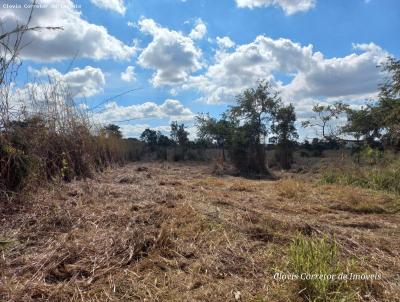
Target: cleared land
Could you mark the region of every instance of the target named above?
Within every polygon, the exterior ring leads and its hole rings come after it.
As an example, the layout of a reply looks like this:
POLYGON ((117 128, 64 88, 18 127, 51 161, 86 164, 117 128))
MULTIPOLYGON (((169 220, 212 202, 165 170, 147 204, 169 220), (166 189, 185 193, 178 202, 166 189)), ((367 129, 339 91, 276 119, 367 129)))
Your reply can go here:
POLYGON ((399 216, 395 210, 396 197, 365 189, 346 186, 324 185, 308 174, 284 174, 280 180, 252 180, 230 176, 212 176, 212 166, 195 164, 139 163, 106 171, 93 179, 54 186, 40 191, 29 198, 29 202, 0 205, 0 241, 0 300, 9 301, 267 301, 303 301, 302 284, 297 281, 282 281, 273 279, 274 272, 291 272, 290 249, 293 245, 293 238, 320 238, 324 235, 338 243, 340 261, 347 272, 373 274, 378 273, 383 276, 381 281, 348 281, 342 291, 349 291, 348 301, 400 301, 399 216))

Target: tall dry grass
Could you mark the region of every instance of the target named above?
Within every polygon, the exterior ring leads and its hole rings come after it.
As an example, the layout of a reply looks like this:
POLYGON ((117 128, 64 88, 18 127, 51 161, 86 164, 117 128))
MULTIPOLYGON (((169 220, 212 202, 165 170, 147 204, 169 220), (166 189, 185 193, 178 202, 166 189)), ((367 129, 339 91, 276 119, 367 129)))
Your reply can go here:
POLYGON ((81 178, 90 177, 93 171, 100 170, 111 164, 121 164, 127 161, 138 159, 142 148, 141 143, 133 140, 126 140, 101 130, 94 126, 89 117, 75 105, 71 97, 60 83, 52 83, 46 87, 46 92, 41 86, 41 100, 36 97, 37 90, 33 90, 24 101, 27 107, 21 108, 21 114, 18 119, 13 119, 4 125, 4 129, 0 134, 0 189, 3 193, 20 191, 25 188, 35 186, 41 182, 55 179, 61 179, 68 181, 74 178, 81 178))
POLYGON ((20 26, 9 32, 0 32, 0 181, 0 198, 10 198, 17 192, 34 188, 44 182, 55 179, 62 179, 68 181, 74 178, 90 177, 95 170, 101 169, 108 165, 136 159, 140 156, 142 146, 139 142, 132 140, 126 140, 106 132, 95 126, 87 111, 83 110, 76 104, 68 84, 50 76, 46 82, 35 81, 21 88, 15 87, 18 71, 22 61, 19 56, 22 46, 23 36, 26 31, 41 29, 29 27, 30 17, 26 25, 20 26))

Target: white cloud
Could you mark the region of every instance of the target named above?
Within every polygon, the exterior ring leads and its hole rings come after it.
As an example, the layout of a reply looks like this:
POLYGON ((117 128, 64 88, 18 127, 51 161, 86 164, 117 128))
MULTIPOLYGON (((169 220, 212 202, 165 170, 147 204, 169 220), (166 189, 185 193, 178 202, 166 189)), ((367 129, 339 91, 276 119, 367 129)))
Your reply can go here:
POLYGON ((122 15, 124 15, 126 11, 126 8, 123 0, 91 0, 92 3, 97 6, 101 8, 109 10, 114 11, 122 15))
POLYGON ((344 57, 334 58, 325 58, 322 53, 314 51, 312 45, 303 46, 288 39, 273 39, 263 36, 258 36, 255 41, 244 45, 240 45, 231 50, 222 48, 216 51, 214 63, 210 65, 204 74, 191 77, 189 82, 181 87, 185 89, 197 88, 204 96, 202 100, 208 103, 228 103, 234 101, 234 96, 246 89, 255 85, 258 80, 265 79, 271 81, 274 86, 281 91, 284 100, 291 101, 296 104, 306 98, 331 100, 340 98, 351 99, 358 99, 362 96, 370 95, 376 92, 378 85, 382 80, 382 75, 377 67, 389 54, 375 44, 354 44, 354 53, 344 57), (276 74, 283 74, 292 78, 287 85, 276 80, 276 74))
POLYGON ((327 59, 320 54, 313 57, 312 64, 309 68, 300 69, 294 78, 292 82, 285 87, 286 92, 290 97, 295 98, 311 97, 318 98, 356 98, 362 96, 373 94, 377 91, 378 85, 382 80, 382 74, 377 67, 386 59, 388 53, 375 44, 355 44, 353 47, 356 52, 344 57, 327 59))
POLYGON ((225 36, 226 37, 217 37, 217 43, 220 48, 233 48, 235 46, 235 42, 233 42, 230 38, 225 36))
POLYGON ((128 82, 132 82, 136 80, 136 77, 135 70, 134 66, 128 66, 125 71, 121 73, 121 79, 124 81, 128 82))
POLYGON ((225 49, 217 51, 214 64, 210 66, 204 75, 191 77, 190 83, 184 86, 184 88, 191 88, 195 87, 205 94, 205 101, 209 103, 232 102, 235 95, 242 92, 245 88, 252 87, 259 79, 273 80, 273 71, 279 69, 288 72, 294 71, 296 66, 289 67, 289 65, 300 65, 304 64, 301 58, 311 54, 311 48, 307 47, 303 48, 299 45, 284 39, 274 40, 260 35, 253 43, 237 46, 232 52, 225 49))
POLYGON ((69 91, 72 97, 89 97, 97 94, 103 91, 106 82, 105 77, 101 69, 89 66, 82 68, 76 68, 72 70, 65 74, 60 73, 59 71, 53 68, 43 68, 40 70, 32 70, 30 71, 39 77, 50 77, 52 81, 60 81, 68 85, 69 91))
POLYGON ((249 8, 273 6, 278 6, 282 8, 287 15, 292 15, 298 12, 302 12, 307 11, 315 7, 316 0, 236 0, 238 7, 245 7, 249 8))
MULTIPOLYGON (((109 58, 123 60, 130 59, 135 53, 137 49, 133 46, 128 46, 116 38, 110 35, 105 27, 93 24, 86 21, 81 18, 81 12, 77 11, 71 0, 40 0, 37 4, 53 4, 62 5, 62 9, 49 7, 34 10, 31 26, 40 26, 63 27, 63 30, 44 30, 25 33, 23 44, 28 44, 21 52, 23 58, 41 61, 54 61, 67 59, 71 59, 77 54, 81 57, 91 58, 96 60, 109 58)), ((26 22, 30 9, 2 9, 0 16, 0 21, 3 25, 4 30, 9 30, 14 28, 17 23, 22 24, 26 22)), ((13 2, 23 5, 27 2, 22 0, 17 0, 13 2)), ((2 6, 10 1, 0 0, 0 6, 2 6)))
POLYGON ((190 38, 194 40, 200 40, 205 36, 207 32, 207 28, 204 22, 200 19, 198 19, 195 26, 189 35, 190 38))
POLYGON ((137 28, 137 24, 135 22, 129 21, 127 22, 127 26, 133 28, 137 28))
POLYGON ((146 102, 138 105, 122 106, 119 105, 115 102, 108 103, 105 107, 104 111, 100 113, 96 113, 94 117, 97 122, 104 123, 115 121, 135 120, 152 119, 166 119, 184 121, 193 120, 194 115, 190 109, 184 106, 177 100, 167 99, 160 105, 153 102, 146 102))
MULTIPOLYGON (((35 81, 29 82, 23 86, 19 87, 12 87, 10 94, 10 101, 12 110, 19 113, 24 112, 31 114, 38 112, 42 115, 49 114, 54 117, 54 114, 62 114, 68 106, 75 105, 74 98, 89 97, 101 93, 105 85, 105 78, 101 69, 88 66, 81 68, 76 68, 64 74, 53 68, 43 68, 39 70, 28 68, 29 72, 35 77, 35 81)), ((82 103, 77 107, 83 110, 88 108, 86 104, 82 103)))
POLYGON ((191 73, 201 69, 201 58, 202 54, 201 50, 196 47, 192 39, 183 35, 182 33, 161 27, 151 19, 143 19, 139 21, 139 27, 142 32, 153 36, 153 41, 143 50, 138 59, 138 63, 143 67, 155 70, 152 80, 153 86, 172 85, 181 83, 186 81, 191 73))

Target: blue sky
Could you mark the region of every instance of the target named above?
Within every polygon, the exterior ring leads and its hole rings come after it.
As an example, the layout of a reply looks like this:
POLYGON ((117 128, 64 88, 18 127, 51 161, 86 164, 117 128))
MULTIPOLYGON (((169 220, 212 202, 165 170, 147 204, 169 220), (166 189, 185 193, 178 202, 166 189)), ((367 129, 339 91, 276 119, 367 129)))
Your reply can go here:
MULTIPOLYGON (((26 39, 33 42, 21 52, 24 61, 17 84, 21 89, 35 78, 50 76, 62 78, 70 85, 77 101, 91 108, 106 99, 113 98, 107 104, 94 112, 93 117, 99 123, 118 122, 126 136, 138 136, 147 126, 166 131, 171 120, 184 121, 194 135, 193 118, 198 112, 208 112, 215 116, 224 111, 238 93, 256 84, 257 80, 267 79, 281 92, 283 101, 294 103, 299 120, 309 117, 312 105, 316 103, 328 103, 341 100, 357 106, 366 99, 376 97, 377 86, 385 77, 376 67, 389 55, 400 57, 400 43, 397 37, 400 27, 400 2, 396 0, 150 0, 144 1, 134 0, 42 0, 43 7, 34 11, 33 25, 65 27, 62 32, 31 33, 26 39), (112 97, 135 87, 142 89, 117 98, 112 97), (77 58, 70 64, 75 54, 77 58)), ((6 27, 24 20, 29 10, 24 6, 30 2, 0 0, 0 20, 6 27)), ((302 137, 314 135, 309 132, 298 129, 302 137)))

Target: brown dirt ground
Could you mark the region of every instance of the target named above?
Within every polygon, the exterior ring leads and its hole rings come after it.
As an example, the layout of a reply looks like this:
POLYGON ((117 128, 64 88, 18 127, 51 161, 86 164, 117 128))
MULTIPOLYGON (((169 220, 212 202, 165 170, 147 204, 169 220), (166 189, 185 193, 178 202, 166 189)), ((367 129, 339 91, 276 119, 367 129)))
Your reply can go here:
POLYGON ((197 164, 139 163, 112 169, 98 175, 93 179, 52 186, 32 195, 26 203, 0 204, 0 240, 10 241, 0 249, 0 300, 9 301, 301 301, 295 281, 279 281, 272 279, 275 271, 287 271, 289 243, 297 233, 317 237, 327 233, 340 244, 343 258, 355 261, 357 272, 382 274, 384 280, 353 284, 359 301, 400 301, 399 215, 390 211, 394 199, 390 196, 362 189, 319 184, 308 177, 287 174, 279 180, 251 180, 230 176, 217 177, 212 175, 210 166, 197 164))

